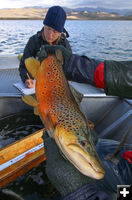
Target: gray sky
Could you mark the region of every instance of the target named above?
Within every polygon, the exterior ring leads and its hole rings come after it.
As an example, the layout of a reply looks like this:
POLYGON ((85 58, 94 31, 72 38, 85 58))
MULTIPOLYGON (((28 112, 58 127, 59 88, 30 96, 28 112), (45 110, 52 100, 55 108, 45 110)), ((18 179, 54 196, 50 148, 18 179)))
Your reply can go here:
POLYGON ((0 6, 0 10, 2 8, 18 8, 32 6, 40 6, 49 7, 54 5, 58 5, 70 8, 85 7, 99 7, 121 9, 132 9, 132 0, 1 0, 0 6))

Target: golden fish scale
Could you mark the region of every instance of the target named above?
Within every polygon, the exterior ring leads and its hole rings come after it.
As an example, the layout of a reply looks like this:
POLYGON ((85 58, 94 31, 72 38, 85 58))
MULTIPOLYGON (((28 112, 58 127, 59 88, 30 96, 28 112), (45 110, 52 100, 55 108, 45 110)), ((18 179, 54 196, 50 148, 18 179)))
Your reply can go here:
POLYGON ((39 78, 36 85, 36 90, 39 89, 39 84, 43 85, 43 91, 41 90, 36 93, 38 101, 39 103, 39 99, 43 99, 44 104, 48 110, 50 114, 51 118, 56 119, 56 124, 59 124, 59 127, 62 127, 68 131, 66 132, 74 132, 77 137, 79 143, 83 141, 84 141, 85 145, 85 149, 87 148, 86 147, 91 149, 91 145, 88 144, 92 141, 88 142, 89 138, 89 130, 87 134, 87 122, 85 117, 80 110, 70 90, 68 83, 66 79, 61 65, 59 64, 54 56, 50 56, 45 60, 44 60, 42 64, 41 69, 38 74, 39 78))

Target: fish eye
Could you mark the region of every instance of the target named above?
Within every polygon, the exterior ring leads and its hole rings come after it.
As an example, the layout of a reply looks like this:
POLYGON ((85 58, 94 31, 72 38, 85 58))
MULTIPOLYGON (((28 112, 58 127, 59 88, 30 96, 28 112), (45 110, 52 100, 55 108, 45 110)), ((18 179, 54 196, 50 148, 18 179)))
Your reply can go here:
POLYGON ((84 141, 80 141, 81 145, 84 146, 86 145, 86 142, 84 141))

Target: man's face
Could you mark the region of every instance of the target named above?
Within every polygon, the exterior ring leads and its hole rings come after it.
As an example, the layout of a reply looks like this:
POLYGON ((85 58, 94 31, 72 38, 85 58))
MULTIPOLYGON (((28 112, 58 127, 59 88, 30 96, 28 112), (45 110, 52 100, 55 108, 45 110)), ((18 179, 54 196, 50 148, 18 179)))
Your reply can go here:
POLYGON ((44 28, 44 35, 47 42, 51 44, 55 41, 56 41, 60 34, 60 32, 59 32, 54 29, 50 27, 45 25, 44 28))

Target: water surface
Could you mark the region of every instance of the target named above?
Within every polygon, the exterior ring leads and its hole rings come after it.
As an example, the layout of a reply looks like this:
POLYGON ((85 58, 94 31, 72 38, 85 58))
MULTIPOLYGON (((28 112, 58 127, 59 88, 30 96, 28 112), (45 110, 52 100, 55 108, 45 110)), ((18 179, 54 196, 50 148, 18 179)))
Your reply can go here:
MULTIPOLYGON (((125 60, 130 60, 132 57, 132 21, 113 21, 105 20, 107 21, 93 20, 84 21, 76 20, 67 20, 65 26, 65 27, 68 32, 70 36, 68 39, 72 47, 74 53, 81 55, 86 55, 86 56, 98 59, 102 59, 125 60)), ((41 29, 43 26, 42 20, 0 20, 0 55, 10 54, 14 54, 18 55, 18 54, 23 52, 25 46, 30 36, 31 36, 41 29)))

